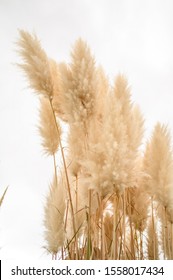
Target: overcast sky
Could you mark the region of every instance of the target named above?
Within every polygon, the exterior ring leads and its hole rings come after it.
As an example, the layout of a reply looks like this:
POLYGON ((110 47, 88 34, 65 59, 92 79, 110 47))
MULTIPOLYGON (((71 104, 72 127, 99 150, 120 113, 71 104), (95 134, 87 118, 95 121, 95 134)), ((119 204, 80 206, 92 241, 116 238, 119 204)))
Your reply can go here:
POLYGON ((48 187, 51 180, 53 167, 52 160, 43 155, 37 130, 38 120, 38 104, 37 97, 32 94, 22 73, 14 64, 20 61, 16 51, 15 43, 18 38, 18 29, 23 29, 31 32, 35 32, 40 39, 43 47, 49 56, 60 62, 64 60, 68 62, 70 50, 76 39, 80 37, 87 41, 96 59, 97 65, 102 64, 111 81, 120 72, 126 75, 131 86, 132 98, 140 106, 145 118, 146 137, 148 137, 157 121, 168 124, 173 136, 173 10, 173 0, 52 0, 32 0, 28 1, 18 0, 0 0, 0 51, 1 55, 0 64, 0 185, 0 195, 8 184, 9 188, 3 205, 0 210, 0 259, 30 258, 42 260, 49 258, 44 252, 43 229, 43 206, 48 187))

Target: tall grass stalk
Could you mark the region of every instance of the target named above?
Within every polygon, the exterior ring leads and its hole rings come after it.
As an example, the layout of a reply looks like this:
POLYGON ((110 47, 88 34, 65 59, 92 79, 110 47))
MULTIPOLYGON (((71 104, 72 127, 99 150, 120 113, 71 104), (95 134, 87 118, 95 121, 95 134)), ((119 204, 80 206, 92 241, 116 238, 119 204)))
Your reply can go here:
POLYGON ((1 197, 0 198, 0 208, 4 200, 6 193, 8 189, 8 188, 7 186, 3 193, 1 197))
POLYGON ((71 215, 73 226, 74 235, 75 241, 76 243, 76 233, 75 218, 73 206, 71 192, 69 179, 68 175, 67 166, 65 158, 64 151, 61 140, 59 129, 57 124, 55 112, 53 108, 52 99, 50 98, 49 100, 51 107, 55 122, 58 135, 60 148, 61 153, 63 162, 64 169, 65 175, 67 186, 69 198, 70 205, 71 211, 71 215))

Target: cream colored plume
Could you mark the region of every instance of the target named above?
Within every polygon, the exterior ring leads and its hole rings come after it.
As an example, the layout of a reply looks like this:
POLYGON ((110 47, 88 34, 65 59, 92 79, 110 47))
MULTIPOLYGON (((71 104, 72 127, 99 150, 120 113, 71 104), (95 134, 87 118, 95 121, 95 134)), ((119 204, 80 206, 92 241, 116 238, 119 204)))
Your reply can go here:
POLYGON ((42 94, 52 99, 54 95, 58 95, 59 87, 60 83, 57 68, 55 68, 55 64, 47 56, 45 52, 42 48, 38 39, 36 35, 32 35, 26 31, 20 30, 20 39, 18 42, 19 48, 20 46, 19 52, 24 62, 25 63, 19 65, 25 72, 30 83, 30 87, 35 90, 38 94, 42 94))
POLYGON ((85 42, 80 39, 75 42, 75 44, 71 54, 72 60, 68 66, 64 65, 61 67, 62 83, 64 90, 63 94, 64 98, 64 103, 63 103, 66 114, 70 123, 73 122, 78 122, 76 123, 84 122, 88 118, 94 114, 95 108, 96 85, 95 62, 93 56, 92 56, 89 48, 85 42))
MULTIPOLYGON (((126 80, 123 76, 119 75, 115 82, 115 86, 112 91, 104 95, 106 96, 103 111, 104 113, 104 117, 100 123, 93 120, 91 126, 93 128, 91 131, 92 136, 88 139, 93 139, 89 143, 89 149, 86 160, 83 164, 85 166, 88 176, 88 186, 90 180, 90 186, 99 192, 101 192, 103 196, 114 191, 123 191, 125 187, 136 186, 138 177, 140 173, 139 166, 137 163, 140 155, 138 151, 140 146, 143 133, 143 120, 138 109, 131 105, 130 94, 126 80), (134 135, 132 132, 134 129, 134 135)), ((107 86, 106 89, 108 91, 107 86)))
POLYGON ((54 178, 53 183, 51 184, 48 196, 47 197, 45 208, 45 217, 44 224, 46 229, 45 234, 45 239, 47 243, 46 247, 48 251, 54 254, 56 254, 60 248, 64 247, 65 233, 64 222, 64 218, 66 206, 66 200, 64 192, 64 187, 63 180, 60 180, 57 185, 57 181, 55 177, 54 178))
MULTIPOLYGON (((151 140, 148 144, 146 150, 144 157, 144 170, 149 176, 145 182, 147 188, 151 195, 168 210, 168 213, 172 214, 173 203, 173 157, 171 145, 171 140, 169 132, 167 127, 158 123, 155 127, 151 140)), ((171 220, 173 218, 171 214, 171 220)))
POLYGON ((134 225, 134 228, 141 232, 143 232, 145 229, 147 224, 147 220, 149 215, 149 196, 147 193, 144 188, 139 185, 138 187, 130 188, 128 190, 128 202, 127 213, 129 214, 130 218, 134 225))
POLYGON ((61 130, 60 125, 57 119, 56 119, 52 109, 51 104, 47 98, 42 97, 40 100, 40 106, 41 104, 40 113, 40 122, 39 131, 42 138, 43 139, 42 144, 43 147, 46 154, 50 155, 54 155, 57 152, 59 145, 61 130))

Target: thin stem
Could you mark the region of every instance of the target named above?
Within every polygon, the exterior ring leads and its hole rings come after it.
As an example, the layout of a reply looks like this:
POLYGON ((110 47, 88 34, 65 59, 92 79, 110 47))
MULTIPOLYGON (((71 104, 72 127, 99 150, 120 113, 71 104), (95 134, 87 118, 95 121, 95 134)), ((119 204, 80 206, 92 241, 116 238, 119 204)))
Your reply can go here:
POLYGON ((136 232, 134 233, 133 225, 132 224, 132 217, 131 219, 132 213, 132 208, 131 201, 130 192, 131 191, 127 190, 128 199, 130 202, 129 208, 130 208, 129 212, 129 216, 130 232, 130 239, 131 243, 130 241, 131 250, 131 254, 133 261, 135 258, 135 253, 134 238, 134 234, 137 234, 136 233, 136 232))
POLYGON ((173 223, 171 223, 171 258, 173 261, 173 223))
MULTIPOLYGON (((76 174, 76 186, 75 190, 76 200, 76 206, 75 213, 77 216, 78 210, 78 177, 76 174)), ((76 233, 75 243, 76 251, 76 258, 79 259, 79 255, 78 240, 78 233, 76 233)))
POLYGON ((140 260, 143 260, 143 235, 141 231, 140 232, 140 260))
POLYGON ((59 143, 62 157, 63 163, 65 174, 65 175, 67 186, 69 197, 71 211, 72 221, 74 233, 75 242, 76 240, 76 229, 75 225, 74 212, 73 206, 71 193, 69 180, 67 170, 67 166, 64 153, 61 140, 60 133, 57 123, 55 114, 52 103, 52 99, 50 97, 49 100, 51 107, 55 123, 56 127, 59 140, 59 143))
POLYGON ((154 213, 153 198, 152 196, 151 201, 151 206, 152 210, 151 208, 152 212, 152 222, 153 236, 153 251, 154 261, 156 258, 156 252, 155 248, 156 244, 155 235, 155 228, 154 213))
POLYGON ((89 261, 92 255, 92 250, 91 235, 91 210, 92 194, 92 190, 87 191, 90 193, 88 193, 89 197, 89 204, 88 215, 87 220, 88 218, 88 231, 87 235, 88 233, 87 240, 87 258, 89 261))
POLYGON ((126 190, 124 190, 123 195, 123 244, 124 246, 123 245, 124 251, 124 259, 126 259, 126 190))
POLYGON ((118 252, 119 240, 118 236, 119 238, 119 225, 120 221, 118 221, 119 207, 119 195, 115 195, 114 197, 113 206, 114 210, 113 219, 113 234, 112 251, 112 257, 113 259, 117 259, 118 257, 118 252))
POLYGON ((62 246, 61 251, 61 259, 64 260, 64 251, 62 246))
POLYGON ((56 162, 55 153, 54 152, 53 156, 54 170, 55 174, 55 178, 56 188, 58 185, 57 175, 57 171, 56 162))
POLYGON ((103 201, 101 197, 100 202, 100 206, 101 210, 100 208, 101 220, 101 258, 103 261, 104 258, 104 254, 105 256, 104 251, 104 235, 103 228, 104 230, 103 225, 103 201))
POLYGON ((134 259, 138 259, 139 261, 140 257, 140 251, 138 239, 138 234, 136 229, 134 229, 133 240, 135 240, 135 244, 134 248, 135 252, 133 258, 134 259), (136 246, 136 250, 135 248, 136 246))
POLYGON ((168 240, 169 244, 169 260, 173 259, 172 258, 172 246, 171 233, 171 224, 169 221, 168 234, 169 242, 168 240))
POLYGON ((167 211, 165 206, 164 208, 164 259, 166 259, 167 244, 166 240, 167 236, 167 220, 166 213, 167 211))

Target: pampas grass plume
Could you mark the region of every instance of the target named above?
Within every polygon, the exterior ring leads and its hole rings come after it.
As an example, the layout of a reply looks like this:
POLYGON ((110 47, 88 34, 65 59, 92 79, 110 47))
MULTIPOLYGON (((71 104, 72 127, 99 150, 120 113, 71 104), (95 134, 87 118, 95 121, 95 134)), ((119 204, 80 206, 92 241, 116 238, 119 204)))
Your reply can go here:
POLYGON ((45 220, 44 222, 46 230, 45 233, 45 239, 47 242, 47 251, 53 254, 56 254, 61 247, 63 247, 65 235, 64 222, 65 207, 66 208, 64 192, 63 180, 60 180, 57 186, 57 179, 54 177, 53 183, 51 184, 48 196, 47 197, 45 208, 45 220))
MULTIPOLYGON (((54 84, 55 78, 55 68, 51 66, 54 66, 52 62, 47 56, 45 52, 42 48, 40 43, 36 35, 32 35, 25 31, 21 30, 19 31, 20 35, 20 40, 18 41, 19 49, 19 53, 25 63, 18 65, 23 69, 26 74, 28 78, 30 83, 30 87, 35 90, 38 94, 41 94, 52 99, 53 98, 53 94, 56 88, 56 92, 57 90, 57 84, 58 83, 54 84)), ((58 75, 56 71, 56 79, 58 79, 58 75)))
POLYGON ((41 104, 40 113, 40 122, 39 131, 42 138, 43 139, 42 144, 43 147, 46 154, 50 155, 54 155, 57 151, 59 146, 59 139, 60 141, 59 135, 61 134, 61 130, 60 125, 57 119, 55 119, 50 103, 47 98, 42 97, 41 99, 40 97, 40 106, 41 104), (57 128, 58 126, 58 130, 57 132, 57 128))

